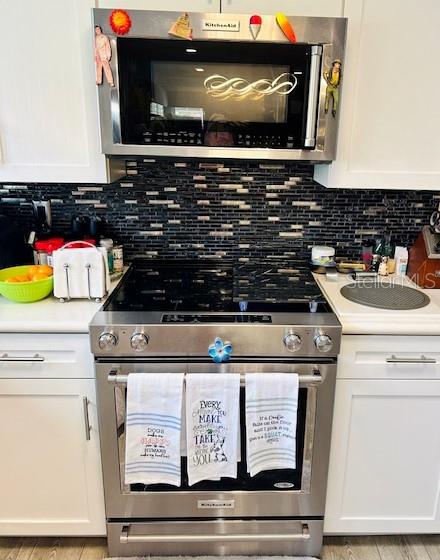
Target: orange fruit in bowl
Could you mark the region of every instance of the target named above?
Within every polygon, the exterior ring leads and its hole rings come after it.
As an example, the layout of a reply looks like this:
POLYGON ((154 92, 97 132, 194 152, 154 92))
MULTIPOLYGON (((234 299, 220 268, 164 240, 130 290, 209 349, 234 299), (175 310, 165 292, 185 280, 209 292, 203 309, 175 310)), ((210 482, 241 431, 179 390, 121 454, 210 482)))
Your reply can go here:
POLYGON ((29 276, 26 274, 24 275, 17 275, 15 278, 17 283, 18 282, 29 282, 31 280, 29 276))
POLYGON ((27 274, 32 278, 32 276, 38 272, 38 265, 33 265, 29 267, 27 274))
POLYGON ((31 279, 33 282, 41 280, 46 279, 52 275, 44 272, 37 272, 31 276, 31 279))
POLYGON ((37 268, 37 272, 46 274, 46 276, 52 276, 53 274, 53 269, 51 266, 47 265, 38 265, 37 268))

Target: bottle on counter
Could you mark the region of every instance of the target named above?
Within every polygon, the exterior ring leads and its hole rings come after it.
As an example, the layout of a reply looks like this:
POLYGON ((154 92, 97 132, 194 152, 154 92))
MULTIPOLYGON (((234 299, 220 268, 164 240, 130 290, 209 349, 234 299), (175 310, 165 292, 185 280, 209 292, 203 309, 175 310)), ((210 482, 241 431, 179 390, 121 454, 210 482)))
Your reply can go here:
POLYGON ((405 276, 406 274, 408 263, 408 248, 401 246, 396 246, 395 253, 394 257, 396 262, 396 275, 401 276, 405 276))
POLYGON ((112 252, 113 256, 113 268, 114 272, 122 272, 124 264, 123 259, 123 246, 121 245, 114 245, 113 248, 112 252))
POLYGON ((382 276, 387 276, 389 273, 388 269, 388 265, 389 257, 385 256, 383 256, 379 265, 378 272, 379 275, 382 276))
POLYGON ((113 242, 114 241, 110 238, 105 238, 100 240, 100 246, 106 249, 107 255, 108 265, 109 271, 111 274, 114 270, 113 242))

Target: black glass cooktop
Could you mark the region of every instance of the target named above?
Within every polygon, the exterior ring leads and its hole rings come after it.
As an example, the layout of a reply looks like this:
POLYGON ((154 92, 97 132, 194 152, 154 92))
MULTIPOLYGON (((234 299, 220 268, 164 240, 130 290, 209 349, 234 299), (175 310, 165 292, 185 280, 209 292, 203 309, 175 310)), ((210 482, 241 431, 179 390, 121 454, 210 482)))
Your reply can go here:
POLYGON ((195 312, 199 321, 203 322, 206 317, 203 313, 218 312, 246 312, 248 322, 270 322, 270 317, 253 316, 252 313, 329 311, 327 304, 305 261, 300 261, 281 264, 205 262, 135 260, 120 286, 111 296, 104 307, 105 311, 159 311, 165 313, 164 322, 185 322, 186 318, 178 313, 195 312))

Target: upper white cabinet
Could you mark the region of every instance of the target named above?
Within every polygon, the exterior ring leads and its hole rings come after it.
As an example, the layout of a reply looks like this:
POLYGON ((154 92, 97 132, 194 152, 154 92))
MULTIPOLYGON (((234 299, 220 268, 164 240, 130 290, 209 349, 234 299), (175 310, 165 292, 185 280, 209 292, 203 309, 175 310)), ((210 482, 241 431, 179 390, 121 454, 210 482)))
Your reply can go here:
POLYGON ((220 0, 191 0, 185 4, 180 0, 161 0, 160 4, 154 5, 149 0, 98 0, 98 8, 117 8, 139 10, 153 10, 172 11, 183 12, 187 11, 196 12, 220 12, 220 0))
POLYGON ((440 112, 438 108, 438 93, 440 86, 440 75, 433 64, 439 51, 440 7, 438 0, 424 0, 403 2, 399 0, 348 0, 345 4, 344 16, 348 18, 348 35, 343 77, 337 159, 330 166, 322 165, 315 167, 315 179, 326 186, 339 187, 424 189, 438 189, 440 185, 440 112))
POLYGON ((270 1, 266 0, 222 0, 222 12, 228 13, 271 14, 278 12, 283 12, 287 15, 304 16, 331 17, 343 16, 343 10, 344 0, 274 0, 270 1))
POLYGON ((106 182, 108 178, 106 161, 100 150, 96 88, 94 74, 93 41, 91 8, 95 5, 91 0, 42 0, 38 2, 2 2, 2 17, 5 24, 0 35, 0 76, 0 144, 1 148, 0 167, 0 182, 10 181, 39 182, 106 182))

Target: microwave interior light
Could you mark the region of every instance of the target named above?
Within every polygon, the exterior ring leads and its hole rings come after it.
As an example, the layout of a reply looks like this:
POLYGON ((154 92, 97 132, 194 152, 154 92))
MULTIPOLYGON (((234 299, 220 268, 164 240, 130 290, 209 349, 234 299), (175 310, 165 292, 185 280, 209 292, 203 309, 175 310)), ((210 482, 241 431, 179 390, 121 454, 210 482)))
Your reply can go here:
POLYGON ((203 72, 205 71, 204 68, 199 67, 195 67, 195 70, 198 72, 203 72))

